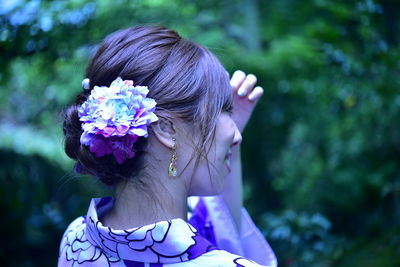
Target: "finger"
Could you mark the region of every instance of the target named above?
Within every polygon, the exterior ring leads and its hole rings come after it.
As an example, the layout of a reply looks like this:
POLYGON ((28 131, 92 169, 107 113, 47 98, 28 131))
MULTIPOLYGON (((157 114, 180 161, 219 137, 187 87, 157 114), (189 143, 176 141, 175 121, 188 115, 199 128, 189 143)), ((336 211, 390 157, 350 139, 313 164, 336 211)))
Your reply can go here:
POLYGON ((253 102, 257 102, 260 99, 264 92, 263 88, 259 86, 257 86, 248 96, 249 101, 253 102))
POLYGON ((246 77, 245 73, 242 71, 238 70, 236 71, 235 71, 231 78, 230 83, 234 90, 235 91, 239 88, 245 79, 246 77))
POLYGON ((248 94, 252 89, 255 85, 257 81, 257 79, 255 75, 251 74, 249 74, 238 90, 238 92, 237 92, 239 96, 244 96, 248 94))

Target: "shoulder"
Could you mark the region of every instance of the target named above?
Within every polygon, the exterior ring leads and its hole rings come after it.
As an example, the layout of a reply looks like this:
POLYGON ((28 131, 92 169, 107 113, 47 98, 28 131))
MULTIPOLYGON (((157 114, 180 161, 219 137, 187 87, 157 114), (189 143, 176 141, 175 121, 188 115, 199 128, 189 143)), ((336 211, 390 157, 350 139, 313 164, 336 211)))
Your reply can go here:
POLYGON ((82 233, 86 223, 85 220, 86 219, 82 216, 77 218, 72 222, 71 222, 65 231, 62 237, 59 253, 61 254, 62 251, 68 246, 72 245, 75 242, 73 241, 80 238, 77 237, 78 233, 82 233))
POLYGON ((255 262, 246 258, 233 254, 223 250, 213 250, 206 253, 195 259, 188 262, 182 263, 182 265, 187 266, 199 266, 228 267, 232 266, 233 267, 259 267, 264 266, 258 264, 255 262))
POLYGON ((77 218, 70 223, 64 233, 64 236, 76 231, 83 226, 87 225, 86 224, 86 221, 85 216, 81 216, 77 218))
POLYGON ((76 239, 81 239, 77 236, 80 234, 84 234, 84 229, 86 224, 85 217, 82 216, 77 218, 72 222, 71 222, 63 234, 60 246, 60 252, 65 247, 72 244, 76 239))
POLYGON ((118 261, 117 259, 113 259, 108 256, 101 251, 101 249, 95 246, 90 243, 87 237, 86 226, 86 221, 85 217, 81 216, 74 220, 67 228, 63 235, 60 246, 59 251, 58 266, 64 266, 62 267, 73 266, 110 266, 114 262, 118 261))

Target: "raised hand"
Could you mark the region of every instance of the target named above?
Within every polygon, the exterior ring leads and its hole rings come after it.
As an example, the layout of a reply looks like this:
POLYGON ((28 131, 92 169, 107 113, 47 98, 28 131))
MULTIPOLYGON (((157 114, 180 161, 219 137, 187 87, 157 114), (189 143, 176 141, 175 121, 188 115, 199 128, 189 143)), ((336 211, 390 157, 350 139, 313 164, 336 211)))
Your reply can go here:
POLYGON ((259 86, 255 87, 257 80, 256 76, 252 74, 247 75, 242 71, 238 70, 234 72, 230 81, 233 91, 233 112, 232 117, 241 133, 242 133, 247 123, 250 118, 254 108, 264 92, 263 88, 259 86))

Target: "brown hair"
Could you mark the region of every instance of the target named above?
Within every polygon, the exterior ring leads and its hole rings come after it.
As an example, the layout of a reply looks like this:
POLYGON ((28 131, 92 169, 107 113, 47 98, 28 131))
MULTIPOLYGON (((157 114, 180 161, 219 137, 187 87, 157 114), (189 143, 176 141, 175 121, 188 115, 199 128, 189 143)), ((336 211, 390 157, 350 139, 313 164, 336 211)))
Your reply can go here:
MULTIPOLYGON (((107 36, 94 56, 86 71, 86 77, 90 79, 90 89, 95 86, 109 86, 113 80, 120 76, 123 80, 133 80, 136 85, 148 86, 149 90, 148 97, 155 99, 157 103, 155 114, 160 117, 178 118, 192 125, 193 134, 199 133, 199 143, 195 144, 198 154, 196 158, 196 165, 202 156, 206 155, 207 149, 206 144, 213 140, 217 118, 221 111, 225 109, 230 109, 232 102, 232 94, 228 76, 218 59, 207 49, 197 44, 182 38, 174 31, 163 27, 143 26, 138 26, 117 31, 107 36)), ((112 155, 96 157, 89 151, 88 147, 80 144, 80 138, 82 131, 77 109, 88 97, 91 90, 85 90, 78 95, 74 104, 66 110, 63 128, 65 136, 65 152, 71 158, 77 160, 75 169, 78 173, 96 175, 101 181, 108 185, 116 184, 122 179, 127 179, 138 174, 143 167, 147 138, 140 138, 135 144, 136 154, 134 158, 125 161, 122 165, 118 165, 112 155)), ((148 134, 152 134, 150 126, 148 134)))

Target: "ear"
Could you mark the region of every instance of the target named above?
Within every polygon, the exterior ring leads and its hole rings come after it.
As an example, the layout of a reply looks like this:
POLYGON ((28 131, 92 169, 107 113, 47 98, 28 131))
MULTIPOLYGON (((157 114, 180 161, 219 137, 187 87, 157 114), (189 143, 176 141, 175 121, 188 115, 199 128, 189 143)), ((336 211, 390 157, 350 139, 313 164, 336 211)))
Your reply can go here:
POLYGON ((176 138, 177 130, 176 131, 176 126, 170 119, 163 117, 159 117, 159 120, 154 124, 152 126, 153 131, 155 136, 159 142, 168 148, 172 149, 175 143, 172 138, 176 138))

